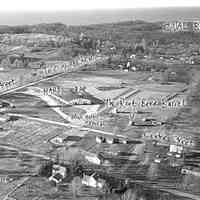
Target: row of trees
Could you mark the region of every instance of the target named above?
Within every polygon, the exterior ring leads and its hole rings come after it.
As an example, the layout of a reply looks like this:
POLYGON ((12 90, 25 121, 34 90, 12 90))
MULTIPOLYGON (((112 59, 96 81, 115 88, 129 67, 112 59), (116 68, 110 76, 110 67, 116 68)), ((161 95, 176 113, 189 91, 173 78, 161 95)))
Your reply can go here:
POLYGON ((4 36, 4 35, 0 37, 0 40, 3 44, 8 45, 15 45, 13 46, 24 45, 30 47, 48 47, 57 48, 65 46, 67 46, 70 42, 69 38, 64 36, 55 36, 45 35, 37 38, 33 38, 36 36, 27 35, 23 36, 19 35, 14 35, 4 36))

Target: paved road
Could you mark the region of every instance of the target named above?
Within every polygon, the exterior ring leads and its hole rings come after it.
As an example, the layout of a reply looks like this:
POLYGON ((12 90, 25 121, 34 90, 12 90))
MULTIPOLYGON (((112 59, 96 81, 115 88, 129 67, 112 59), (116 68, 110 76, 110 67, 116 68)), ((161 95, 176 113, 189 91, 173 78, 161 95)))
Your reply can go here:
POLYGON ((49 80, 59 77, 62 75, 66 74, 66 72, 61 73, 57 74, 56 74, 53 76, 46 78, 36 81, 23 85, 12 89, 6 90, 8 91, 0 92, 0 95, 3 95, 14 92, 16 91, 27 87, 32 86, 39 83, 49 80))
POLYGON ((82 130, 83 131, 89 131, 105 135, 115 136, 123 138, 127 138, 123 135, 115 135, 114 133, 101 130, 89 128, 80 126, 81 125, 77 125, 70 123, 65 123, 54 121, 38 118, 32 117, 27 116, 27 115, 12 113, 8 113, 9 116, 13 116, 22 118, 41 122, 55 125, 67 127, 69 128, 70 127, 82 130))

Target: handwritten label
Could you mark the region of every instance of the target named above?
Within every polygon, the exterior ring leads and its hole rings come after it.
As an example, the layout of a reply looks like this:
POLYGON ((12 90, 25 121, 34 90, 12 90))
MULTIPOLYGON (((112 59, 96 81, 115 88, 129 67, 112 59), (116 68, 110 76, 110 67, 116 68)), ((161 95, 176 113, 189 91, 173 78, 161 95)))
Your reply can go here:
POLYGON ((0 176, 0 183, 7 184, 12 181, 13 181, 13 179, 7 176, 0 176))
POLYGON ((15 84, 15 82, 12 78, 11 80, 5 81, 1 81, 0 83, 1 89, 8 89, 14 86, 15 84))
POLYGON ((86 105, 84 104, 89 105, 91 104, 91 101, 87 99, 79 98, 75 99, 71 100, 73 101, 68 102, 73 105, 86 105))
POLYGON ((85 123, 86 125, 94 127, 104 127, 104 121, 98 121, 90 120, 86 120, 85 123))
POLYGON ((195 146, 195 143, 190 137, 186 136, 181 136, 175 135, 174 134, 173 139, 175 143, 180 145, 192 147, 195 146))
POLYGON ((110 99, 105 99, 104 102, 108 107, 116 107, 131 108, 135 107, 142 108, 152 108, 156 107, 167 108, 174 108, 185 107, 183 106, 187 105, 185 99, 176 99, 168 101, 164 99, 150 98, 141 98, 129 100, 123 99, 125 98, 121 98, 117 101, 114 101, 110 99))
POLYGON ((78 113, 73 113, 71 117, 74 120, 84 120, 85 125, 91 126, 94 127, 104 127, 104 120, 99 116, 95 114, 90 114, 82 115, 78 113))
POLYGON ((173 21, 171 22, 163 23, 162 28, 163 32, 200 32, 200 21, 192 21, 194 22, 190 21, 191 22, 183 21, 173 21))
POLYGON ((61 95, 62 93, 62 88, 61 88, 57 86, 53 86, 55 87, 51 87, 45 88, 43 90, 43 94, 46 95, 50 95, 54 94, 61 95))

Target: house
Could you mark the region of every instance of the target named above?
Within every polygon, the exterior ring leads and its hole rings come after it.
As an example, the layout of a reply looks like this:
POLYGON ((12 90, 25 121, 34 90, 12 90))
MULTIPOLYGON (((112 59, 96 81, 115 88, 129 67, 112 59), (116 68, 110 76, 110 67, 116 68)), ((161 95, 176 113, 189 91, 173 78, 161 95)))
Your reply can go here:
POLYGON ((192 175, 198 177, 200 177, 200 171, 197 169, 189 169, 185 167, 181 169, 181 174, 186 175, 192 175))
POLYGON ((57 184, 61 182, 62 182, 62 181, 66 176, 66 168, 62 166, 58 165, 54 164, 56 165, 53 165, 52 170, 52 175, 53 176, 49 177, 49 181, 52 181, 56 183, 57 184))
POLYGON ((101 163, 101 161, 97 155, 92 153, 86 152, 85 153, 85 158, 88 162, 98 165, 102 164, 101 163))
POLYGON ((84 173, 82 180, 82 184, 90 187, 101 189, 105 186, 106 182, 104 179, 99 178, 97 174, 95 173, 91 175, 89 176, 90 175, 85 175, 84 173))
POLYGON ((183 152, 183 147, 182 146, 174 145, 170 145, 170 147, 168 155, 171 156, 175 155, 175 157, 180 158, 183 152))
POLYGON ((63 177, 62 176, 62 175, 58 173, 54 175, 53 174, 50 178, 49 176, 49 181, 53 182, 57 184, 61 182, 62 182, 63 177))
POLYGON ((170 145, 170 152, 175 153, 179 153, 180 155, 183 151, 183 147, 181 146, 174 145, 170 145))

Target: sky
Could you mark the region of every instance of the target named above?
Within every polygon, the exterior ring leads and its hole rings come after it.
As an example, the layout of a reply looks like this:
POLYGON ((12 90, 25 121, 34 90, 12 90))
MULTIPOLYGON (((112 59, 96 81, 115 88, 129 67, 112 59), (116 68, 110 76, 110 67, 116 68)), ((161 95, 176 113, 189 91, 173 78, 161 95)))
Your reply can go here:
POLYGON ((191 7, 196 6, 200 6, 200 0, 2 0, 1 4, 0 9, 1 12, 16 11, 51 11, 55 10, 59 11, 72 10, 80 10, 103 9, 136 8, 141 8, 170 7, 185 7, 189 6, 191 7))

